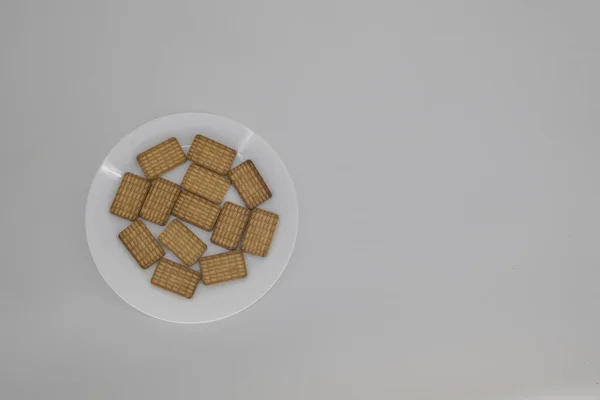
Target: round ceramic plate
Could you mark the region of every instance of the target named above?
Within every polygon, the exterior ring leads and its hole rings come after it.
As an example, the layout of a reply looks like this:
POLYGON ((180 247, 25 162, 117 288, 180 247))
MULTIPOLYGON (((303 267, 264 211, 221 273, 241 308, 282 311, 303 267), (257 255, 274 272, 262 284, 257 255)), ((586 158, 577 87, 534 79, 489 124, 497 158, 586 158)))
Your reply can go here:
MULTIPOLYGON (((200 113, 184 113, 158 118, 139 127, 123 138, 109 153, 95 175, 88 194, 86 209, 86 235, 91 254, 100 273, 112 289, 126 302, 138 310, 153 317, 167 321, 181 323, 202 323, 222 319, 240 312, 260 299, 275 283, 285 269, 294 247, 298 224, 298 209, 296 195, 293 183, 283 163, 274 150, 261 138, 243 125, 224 117, 200 113), (249 158, 253 161, 273 193, 273 197, 258 207, 278 214, 280 218, 268 255, 264 258, 245 254, 248 276, 244 279, 207 286, 200 283, 192 299, 187 299, 157 287, 150 283, 155 266, 142 270, 118 239, 118 233, 129 225, 129 221, 111 214, 109 209, 123 174, 129 172, 144 176, 136 160, 137 154, 171 137, 176 137, 186 152, 198 132, 238 151, 234 166, 249 158)), ((209 246, 204 256, 228 251, 210 242, 210 233, 186 223, 189 228, 209 246)), ((164 178, 179 184, 190 163, 188 162, 165 174, 164 178)), ((235 189, 231 185, 224 200, 244 205, 235 189)), ((165 227, 144 221, 156 238, 165 227)), ((174 261, 179 260, 166 248, 165 257, 174 261)), ((200 270, 197 262, 192 268, 200 270)))

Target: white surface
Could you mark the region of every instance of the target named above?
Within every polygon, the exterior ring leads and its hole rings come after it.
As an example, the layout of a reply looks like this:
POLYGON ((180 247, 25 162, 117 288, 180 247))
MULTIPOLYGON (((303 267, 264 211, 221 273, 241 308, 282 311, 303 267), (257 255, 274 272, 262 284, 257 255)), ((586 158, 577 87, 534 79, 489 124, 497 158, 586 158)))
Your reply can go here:
POLYGON ((599 2, 593 1, 299 1, 55 1, 0 2, 0 111, 2 195, 0 199, 3 268, 0 283, 0 397, 78 399, 132 398, 283 399, 412 399, 477 400, 598 394, 600 375, 600 322, 598 316, 600 269, 600 107, 599 2), (84 206, 91 179, 108 151, 130 130, 156 117, 184 111, 199 111, 228 116, 260 134, 278 153, 294 180, 301 218, 295 251, 283 275, 267 295, 242 313, 215 323, 198 325, 167 324, 134 311, 113 293, 96 270, 85 241, 84 206))
MULTIPOLYGON (((295 190, 291 179, 283 163, 271 147, 259 136, 244 126, 230 119, 205 113, 185 113, 162 117, 148 122, 128 134, 110 151, 98 170, 91 185, 86 204, 86 238, 98 270, 109 285, 128 304, 142 312, 165 321, 183 323, 199 323, 216 321, 230 316, 247 308, 263 296, 275 283, 285 268, 292 253, 296 238, 298 223, 298 210, 295 190), (131 222, 110 214, 109 209, 124 172, 132 172, 140 176, 144 176, 135 158, 137 154, 171 137, 176 137, 186 153, 194 138, 199 133, 239 151, 233 167, 248 159, 252 160, 269 186, 274 196, 258 207, 277 213, 280 217, 275 235, 267 256, 263 258, 245 254, 248 275, 245 279, 207 286, 200 284, 193 298, 186 299, 149 284, 155 266, 142 270, 119 241, 118 233, 127 227, 131 222)), ((184 224, 208 245, 204 256, 228 251, 210 242, 211 232, 207 232, 184 222, 184 224)), ((191 162, 187 162, 161 176, 173 182, 180 183, 191 162)), ((243 205, 242 201, 233 187, 229 189, 224 200, 243 205)), ((147 221, 143 221, 156 238, 164 228, 147 221)), ((177 257, 165 248, 165 258, 178 262, 177 257)), ((196 263, 192 268, 200 270, 196 263)))

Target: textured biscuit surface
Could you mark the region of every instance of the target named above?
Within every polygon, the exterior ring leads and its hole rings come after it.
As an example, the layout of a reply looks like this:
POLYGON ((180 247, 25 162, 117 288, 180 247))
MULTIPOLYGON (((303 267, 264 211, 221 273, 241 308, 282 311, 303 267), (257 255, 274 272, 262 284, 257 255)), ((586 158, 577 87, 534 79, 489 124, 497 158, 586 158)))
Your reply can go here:
POLYGON ((272 197, 272 193, 266 184, 264 180, 251 160, 247 160, 229 171, 229 176, 233 184, 239 193, 247 208, 252 209, 272 197))
POLYGON ((263 257, 267 255, 270 246, 272 241, 279 218, 278 215, 268 211, 256 208, 252 210, 242 242, 241 249, 245 252, 263 257))
POLYGON ((110 212, 115 215, 134 221, 138 216, 151 185, 149 181, 137 175, 127 172, 123 176, 114 199, 111 205, 110 212))
POLYGON ((200 273, 194 270, 167 259, 163 258, 159 262, 155 270, 151 280, 151 283, 157 286, 187 298, 192 298, 201 279, 200 273))
POLYGON ((182 262, 188 266, 192 266, 201 256, 207 250, 207 245, 179 220, 175 219, 159 234, 158 239, 161 243, 175 254, 182 262))
POLYGON ((176 200, 180 192, 180 189, 178 185, 162 178, 156 178, 153 182, 140 212, 140 217, 154 223, 162 226, 166 224, 176 200))
POLYGON ((226 176, 220 175, 210 170, 192 163, 189 167, 181 183, 182 188, 192 193, 202 197, 214 203, 219 204, 222 202, 230 185, 230 181, 226 176))
POLYGON ((222 175, 227 174, 237 154, 236 150, 228 147, 220 143, 201 135, 196 135, 188 152, 187 157, 192 162, 222 175))
POLYGON ((207 231, 212 230, 221 210, 219 206, 209 201, 186 191, 182 191, 176 201, 172 211, 173 215, 180 219, 207 231))
POLYGON ((172 137, 141 153, 137 156, 137 160, 147 179, 153 179, 176 167, 181 164, 185 163, 186 157, 184 152, 176 138, 172 137))
POLYGON ((217 221, 211 238, 211 242, 222 247, 232 250, 237 249, 242 235, 250 214, 250 210, 236 204, 230 202, 226 202, 223 207, 217 221))
POLYGON ((240 250, 228 252, 200 258, 200 265, 203 283, 206 285, 237 279, 243 278, 247 276, 247 271, 244 256, 240 250))
POLYGON ((119 233, 119 238, 141 267, 145 269, 149 267, 164 256, 165 252, 151 232, 141 220, 137 220, 119 233))

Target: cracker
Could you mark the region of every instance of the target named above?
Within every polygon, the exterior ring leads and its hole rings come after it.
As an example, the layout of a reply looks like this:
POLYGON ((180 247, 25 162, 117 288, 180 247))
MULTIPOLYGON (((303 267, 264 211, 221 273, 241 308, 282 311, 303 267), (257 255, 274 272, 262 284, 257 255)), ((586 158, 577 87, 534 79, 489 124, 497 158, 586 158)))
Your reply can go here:
POLYGON ((230 202, 226 202, 223 207, 217 221, 211 238, 211 242, 222 247, 232 250, 237 249, 245 227, 250 215, 250 210, 236 204, 230 202))
POLYGON ((186 157, 184 152, 176 138, 172 137, 141 153, 137 156, 137 160, 147 179, 153 179, 186 162, 186 157))
POLYGON ((241 249, 248 253, 263 257, 267 255, 279 218, 277 214, 261 209, 256 208, 252 210, 242 242, 241 249))
POLYGON ((181 183, 181 187, 188 191, 204 198, 214 203, 219 204, 222 202, 230 185, 230 181, 226 176, 220 175, 208 169, 204 168, 192 163, 189 167, 181 183))
POLYGON ((201 280, 201 276, 199 272, 167 259, 163 258, 159 262, 155 270, 151 280, 151 283, 157 286, 187 298, 193 297, 198 284, 201 280))
POLYGON ((247 208, 252 209, 264 202, 272 197, 272 193, 266 184, 264 180, 251 160, 247 160, 229 171, 229 176, 233 184, 239 193, 247 208))
POLYGON ((189 150, 188 151, 187 158, 194 163, 211 170, 219 174, 224 175, 228 172, 237 154, 236 150, 235 150, 213 140, 201 135, 196 135, 189 150))
POLYGON ((219 206, 209 201, 186 191, 182 191, 174 205, 172 212, 173 215, 180 219, 198 227, 204 230, 211 231, 213 228, 221 210, 219 206))
POLYGON ((167 223, 169 217, 176 200, 180 192, 180 189, 178 185, 162 178, 157 178, 153 182, 140 212, 140 217, 156 224, 163 226, 167 223))
POLYGON ((126 247, 130 253, 137 261, 141 268, 147 268, 163 257, 165 253, 163 249, 147 227, 141 220, 137 220, 119 233, 119 238, 126 247))
POLYGON ((161 243, 175 254, 182 262, 188 266, 192 266, 202 255, 207 250, 207 245, 179 220, 175 219, 159 234, 158 239, 161 243))
POLYGON ((110 212, 113 214, 127 219, 133 221, 137 218, 150 188, 150 182, 147 180, 137 175, 127 172, 123 176, 114 199, 111 205, 110 212))
POLYGON ((200 258, 200 264, 202 279, 205 285, 226 281, 243 278, 247 276, 247 271, 243 253, 239 250, 228 252, 200 258))

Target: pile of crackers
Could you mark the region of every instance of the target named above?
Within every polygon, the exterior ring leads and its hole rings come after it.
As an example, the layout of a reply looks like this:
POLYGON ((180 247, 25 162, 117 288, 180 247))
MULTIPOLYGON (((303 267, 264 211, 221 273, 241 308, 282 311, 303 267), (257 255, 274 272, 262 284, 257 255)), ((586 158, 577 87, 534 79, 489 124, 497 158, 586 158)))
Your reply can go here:
POLYGON ((119 238, 141 268, 145 269, 159 262, 150 281, 155 285, 188 298, 192 298, 200 281, 207 285, 247 277, 247 271, 244 253, 265 257, 269 250, 279 218, 277 214, 256 207, 272 197, 272 193, 252 161, 248 160, 231 169, 238 151, 201 135, 196 135, 186 156, 177 139, 173 137, 162 142, 138 155, 137 159, 145 178, 129 172, 124 174, 110 209, 111 214, 133 221, 129 226, 119 233, 119 238), (211 242, 230 251, 214 255, 202 257, 208 246, 181 221, 185 222, 207 231, 212 231, 211 242), (191 163, 180 185, 162 178, 163 174, 186 162, 188 159, 191 163), (237 189, 246 207, 229 202, 221 204, 231 183, 237 189), (164 226, 171 215, 175 217, 156 238, 141 219, 164 226), (163 246, 170 250, 183 264, 164 258, 165 252, 163 246), (200 272, 190 268, 199 260, 200 272))

